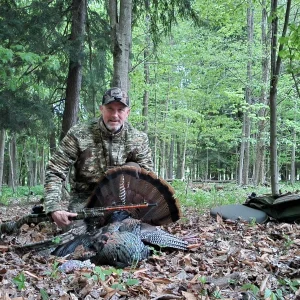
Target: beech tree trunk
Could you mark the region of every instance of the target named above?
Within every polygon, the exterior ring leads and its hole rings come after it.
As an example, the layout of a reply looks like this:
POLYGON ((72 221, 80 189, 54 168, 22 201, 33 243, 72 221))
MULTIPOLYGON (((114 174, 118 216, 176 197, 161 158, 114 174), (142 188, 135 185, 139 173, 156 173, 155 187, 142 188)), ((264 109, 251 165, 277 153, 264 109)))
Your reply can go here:
POLYGON ((72 25, 70 41, 71 39, 71 45, 69 67, 67 82, 66 93, 65 106, 63 116, 62 129, 60 139, 64 137, 70 128, 78 122, 78 118, 79 104, 81 85, 82 79, 82 69, 83 49, 85 29, 87 4, 86 0, 73 0, 72 7, 72 25))
POLYGON ((149 97, 149 91, 147 90, 147 86, 148 86, 150 82, 149 79, 149 65, 147 61, 146 61, 148 57, 148 51, 146 48, 144 51, 144 57, 145 59, 144 64, 145 88, 143 98, 143 109, 142 114, 144 118, 144 132, 148 133, 148 115, 149 97))
MULTIPOLYGON (((258 125, 258 131, 256 139, 257 141, 256 145, 255 162, 255 171, 253 175, 255 185, 263 184, 265 181, 265 141, 264 143, 266 132, 266 108, 262 107, 258 112, 258 118, 259 116, 258 125)), ((267 92, 267 88, 269 77, 269 63, 270 65, 269 56, 269 36, 267 32, 269 32, 267 25, 267 21, 266 0, 263 0, 262 5, 262 16, 261 29, 262 51, 262 63, 261 61, 262 69, 262 84, 260 102, 264 105, 268 105, 267 92)))
POLYGON ((10 167, 10 171, 9 186, 12 187, 13 191, 15 191, 17 184, 17 173, 18 175, 17 166, 18 166, 17 161, 17 152, 16 139, 16 135, 17 134, 13 133, 8 145, 9 147, 9 152, 8 150, 9 155, 10 167))
MULTIPOLYGON (((283 44, 279 45, 278 53, 277 53, 278 41, 278 28, 277 5, 277 0, 272 0, 271 3, 272 30, 271 49, 271 67, 270 90, 270 159, 271 181, 271 188, 273 196, 279 195, 279 180, 278 167, 277 144, 277 88, 280 71, 281 63, 281 58, 278 54, 279 52, 283 50, 283 44)), ((282 37, 285 37, 288 25, 291 5, 291 0, 288 0, 286 10, 285 19, 283 27, 282 37)))
POLYGON ((173 177, 173 169, 174 157, 175 143, 174 139, 174 135, 172 135, 170 145, 170 149, 168 158, 167 162, 168 164, 167 177, 168 179, 172 179, 173 177))
POLYGON ((178 139, 177 141, 176 147, 177 149, 177 160, 176 177, 177 179, 181 179, 182 177, 183 172, 182 168, 183 162, 182 164, 183 154, 182 156, 183 150, 181 144, 181 143, 178 139))
MULTIPOLYGON (((181 175, 181 179, 186 179, 185 176, 186 160, 187 141, 187 128, 186 128, 184 136, 183 149, 182 158, 181 175)), ((188 121, 185 122, 189 123, 188 121)))
POLYGON ((243 174, 244 164, 245 146, 245 142, 244 144, 245 136, 245 118, 243 115, 243 120, 242 135, 242 139, 240 149, 239 163, 238 170, 238 179, 237 181, 239 185, 242 185, 243 183, 243 174))
MULTIPOLYGON (((143 110, 142 114, 144 118, 144 132, 148 133, 148 116, 149 96, 149 92, 148 87, 150 83, 150 79, 149 62, 148 63, 149 55, 150 39, 148 34, 146 34, 145 37, 145 44, 146 46, 144 52, 144 78, 145 86, 143 98, 143 110)), ((149 0, 145 0, 145 9, 148 10, 149 8, 149 0)), ((147 29, 148 29, 149 18, 148 14, 145 19, 145 21, 147 29)))
POLYGON ((248 51, 247 74, 247 84, 245 92, 245 100, 248 105, 248 109, 244 112, 243 121, 242 143, 241 147, 240 158, 239 183, 241 185, 248 185, 249 181, 250 150, 250 146, 251 122, 249 116, 249 110, 252 103, 252 56, 253 56, 252 52, 254 25, 253 16, 254 12, 252 2, 252 0, 248 0, 247 19, 247 25, 248 35, 247 39, 248 45, 248 51))
MULTIPOLYGON (((157 171, 156 172, 158 171, 157 168, 159 166, 158 161, 158 138, 157 127, 155 127, 153 142, 153 162, 154 164, 153 169, 157 171)), ((157 96, 156 91, 155 89, 154 96, 154 106, 155 104, 154 111, 154 120, 155 124, 157 123, 158 113, 157 100, 157 96)))
POLYGON ((109 0, 109 5, 108 10, 110 18, 111 32, 112 43, 113 63, 113 69, 114 69, 112 81, 112 86, 117 86, 127 91, 129 90, 129 79, 130 61, 129 56, 131 51, 132 35, 132 26, 131 22, 132 18, 132 0, 109 0))
POLYGON ((5 145, 6 133, 5 129, 1 129, 0 132, 0 197, 2 193, 3 175, 4 165, 4 161, 5 145))
POLYGON ((43 145, 42 145, 40 154, 41 158, 40 159, 39 168, 39 172, 40 184, 44 184, 45 176, 45 149, 43 145))
MULTIPOLYGON (((296 150, 297 140, 297 136, 295 128, 293 128, 293 132, 292 133, 293 137, 293 141, 291 157, 291 176, 290 180, 292 184, 295 184, 297 172, 296 165, 296 150)), ((292 71, 291 73, 295 86, 297 93, 299 99, 300 97, 300 90, 296 74, 292 71)), ((295 111, 298 111, 298 106, 296 101, 295 106, 295 111)), ((290 60, 290 64, 291 70, 293 70, 292 61, 293 60, 290 60)), ((296 116, 295 114, 294 121, 296 124, 298 120, 296 116)))
POLYGON ((161 139, 160 142, 160 162, 159 167, 160 165, 159 172, 159 176, 163 178, 165 178, 166 170, 166 161, 165 159, 167 151, 166 152, 167 148, 165 140, 161 139))
POLYGON ((36 186, 38 183, 38 168, 39 152, 38 145, 36 142, 35 149, 35 153, 33 161, 33 186, 36 186))

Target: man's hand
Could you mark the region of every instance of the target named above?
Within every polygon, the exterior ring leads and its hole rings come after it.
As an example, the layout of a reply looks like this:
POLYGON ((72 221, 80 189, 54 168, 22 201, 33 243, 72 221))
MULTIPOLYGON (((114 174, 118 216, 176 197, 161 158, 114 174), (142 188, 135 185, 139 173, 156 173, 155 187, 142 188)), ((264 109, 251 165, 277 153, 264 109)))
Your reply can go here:
POLYGON ((63 227, 71 224, 72 221, 70 219, 73 217, 77 216, 77 213, 73 213, 65 211, 56 211, 51 213, 51 216, 53 220, 59 227, 63 227))

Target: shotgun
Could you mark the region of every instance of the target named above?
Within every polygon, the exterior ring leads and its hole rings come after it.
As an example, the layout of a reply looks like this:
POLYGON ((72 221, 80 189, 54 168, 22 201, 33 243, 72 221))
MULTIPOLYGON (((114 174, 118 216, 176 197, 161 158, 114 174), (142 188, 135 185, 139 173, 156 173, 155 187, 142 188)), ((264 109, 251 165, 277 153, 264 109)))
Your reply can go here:
MULTIPOLYGON (((7 221, 1 224, 0 225, 0 234, 4 233, 9 234, 17 232, 20 227, 25 224, 37 224, 43 222, 53 222, 51 216, 45 212, 42 205, 38 205, 32 208, 32 213, 22 217, 17 220, 13 221, 7 221)), ((147 208, 151 206, 157 206, 157 203, 145 203, 141 204, 128 205, 110 206, 106 207, 86 208, 82 209, 74 212, 78 214, 76 215, 78 216, 70 218, 73 220, 81 220, 87 218, 94 218, 104 216, 105 212, 123 210, 129 210, 137 208, 147 208)))

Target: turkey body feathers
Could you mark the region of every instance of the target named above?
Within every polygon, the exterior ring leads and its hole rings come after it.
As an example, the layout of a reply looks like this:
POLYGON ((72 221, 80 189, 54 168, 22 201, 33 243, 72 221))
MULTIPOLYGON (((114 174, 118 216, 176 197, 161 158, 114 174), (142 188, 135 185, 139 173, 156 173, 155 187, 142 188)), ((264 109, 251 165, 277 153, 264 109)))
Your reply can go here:
POLYGON ((153 225, 162 225, 177 221, 181 216, 181 211, 179 201, 174 197, 175 192, 172 186, 164 180, 160 178, 154 173, 141 168, 140 169, 130 166, 122 166, 108 170, 105 174, 99 181, 95 189, 87 203, 86 208, 103 207, 124 204, 128 205, 133 204, 144 204, 142 203, 156 204, 156 206, 145 208, 138 208, 130 210, 132 217, 153 225))
POLYGON ((150 249, 147 245, 155 245, 161 247, 165 247, 186 250, 188 243, 154 226, 144 223, 139 220, 131 218, 128 214, 126 218, 124 218, 125 211, 113 213, 113 222, 108 224, 92 233, 77 236, 74 240, 67 243, 56 248, 52 253, 57 256, 65 256, 74 252, 78 246, 83 246, 86 250, 94 253, 93 257, 90 257, 91 261, 96 264, 102 264, 111 265, 119 267, 124 267, 140 261, 149 257, 150 253, 150 249), (120 216, 120 221, 118 220, 118 216, 120 216))
POLYGON ((149 257, 149 248, 141 241, 139 236, 137 236, 133 233, 129 232, 108 232, 95 239, 93 245, 97 253, 92 259, 92 262, 98 265, 107 265, 107 264, 122 268, 138 262, 149 257))

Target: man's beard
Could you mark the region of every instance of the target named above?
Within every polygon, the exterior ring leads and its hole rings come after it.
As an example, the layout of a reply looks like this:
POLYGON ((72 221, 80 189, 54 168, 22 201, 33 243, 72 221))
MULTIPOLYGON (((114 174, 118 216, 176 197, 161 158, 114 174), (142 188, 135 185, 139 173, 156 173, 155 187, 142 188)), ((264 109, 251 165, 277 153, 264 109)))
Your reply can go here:
POLYGON ((109 124, 105 124, 106 127, 110 132, 115 133, 119 131, 122 127, 124 125, 120 124, 116 126, 112 126, 109 124))

